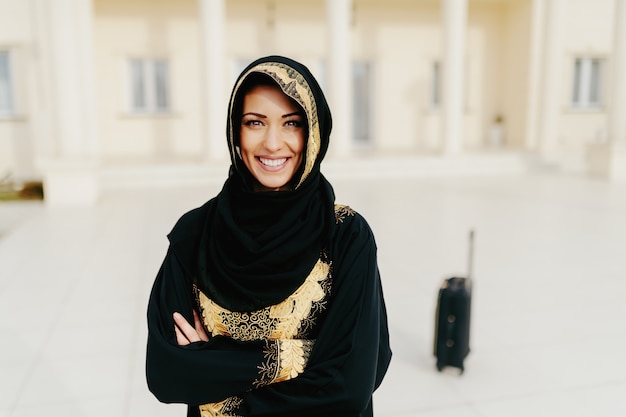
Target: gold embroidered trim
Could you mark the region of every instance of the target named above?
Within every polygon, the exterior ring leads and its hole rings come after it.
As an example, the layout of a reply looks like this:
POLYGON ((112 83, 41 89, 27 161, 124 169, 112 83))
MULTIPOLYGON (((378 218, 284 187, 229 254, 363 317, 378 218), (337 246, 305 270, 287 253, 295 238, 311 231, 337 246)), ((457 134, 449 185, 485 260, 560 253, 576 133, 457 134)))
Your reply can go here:
POLYGON ((216 403, 211 403, 199 406, 199 409, 201 417, 242 417, 232 413, 242 404, 243 400, 238 397, 231 397, 223 401, 216 403))
POLYGON ((291 295, 287 299, 280 303, 270 307, 270 318, 278 320, 274 330, 270 335, 270 339, 289 339, 297 337, 300 328, 304 320, 311 316, 314 303, 322 301, 326 295, 321 283, 328 278, 330 269, 330 264, 323 262, 320 258, 303 284, 291 295))
POLYGON ((264 353, 265 362, 258 367, 259 371, 259 378, 252 383, 255 388, 271 384, 278 376, 280 372, 280 349, 278 341, 267 341, 264 353))
POLYGON ((335 204, 334 209, 335 209, 336 223, 337 224, 342 223, 345 219, 346 217, 350 216, 354 216, 356 212, 353 209, 346 205, 335 204))
POLYGON ((330 277, 331 264, 319 259, 307 278, 299 288, 281 303, 252 312, 232 312, 220 306, 206 296, 203 292, 198 290, 198 298, 204 323, 208 331, 213 335, 224 335, 240 341, 263 340, 293 339, 299 337, 303 329, 309 329, 314 323, 313 314, 323 309, 325 305, 324 300, 328 292, 328 285, 322 283, 330 277))
POLYGON ((282 340, 279 342, 280 346, 280 371, 278 376, 274 382, 285 381, 296 377, 300 374, 303 373, 310 355, 314 341, 310 340, 282 340))
POLYGON ((268 341, 264 353, 265 361, 262 365, 258 367, 260 378, 255 381, 253 385, 256 388, 276 382, 285 381, 296 377, 303 372, 305 368, 315 341, 311 340, 298 339, 296 340, 290 340, 268 341))

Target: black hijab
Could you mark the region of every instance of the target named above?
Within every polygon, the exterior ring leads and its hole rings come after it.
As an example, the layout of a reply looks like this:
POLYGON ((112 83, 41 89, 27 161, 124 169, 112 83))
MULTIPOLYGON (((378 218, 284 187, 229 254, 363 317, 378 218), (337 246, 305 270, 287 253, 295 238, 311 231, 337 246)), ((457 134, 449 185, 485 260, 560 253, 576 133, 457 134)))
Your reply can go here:
POLYGON ((332 123, 330 110, 320 87, 308 69, 302 64, 282 56, 270 56, 253 61, 241 74, 236 82, 230 99, 227 132, 231 163, 229 176, 217 197, 210 201, 197 255, 198 269, 197 283, 201 290, 221 306, 232 311, 253 311, 278 303, 286 298, 302 284, 319 258, 321 251, 327 247, 335 223, 333 188, 320 172, 320 164, 328 148, 332 123), (292 179, 290 190, 254 192, 253 177, 242 161, 239 150, 239 135, 243 97, 257 81, 264 77, 264 82, 273 82, 303 109, 307 120, 307 134, 302 165, 292 179))

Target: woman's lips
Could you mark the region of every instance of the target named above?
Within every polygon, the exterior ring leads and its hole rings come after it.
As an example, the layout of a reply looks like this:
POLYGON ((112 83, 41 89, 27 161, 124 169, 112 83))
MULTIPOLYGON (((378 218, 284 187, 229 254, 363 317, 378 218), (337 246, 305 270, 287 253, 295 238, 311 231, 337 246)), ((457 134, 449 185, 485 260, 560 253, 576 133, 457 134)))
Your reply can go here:
POLYGON ((257 157, 261 164, 266 167, 272 169, 278 169, 285 165, 288 160, 288 158, 287 157, 279 158, 269 158, 257 157))

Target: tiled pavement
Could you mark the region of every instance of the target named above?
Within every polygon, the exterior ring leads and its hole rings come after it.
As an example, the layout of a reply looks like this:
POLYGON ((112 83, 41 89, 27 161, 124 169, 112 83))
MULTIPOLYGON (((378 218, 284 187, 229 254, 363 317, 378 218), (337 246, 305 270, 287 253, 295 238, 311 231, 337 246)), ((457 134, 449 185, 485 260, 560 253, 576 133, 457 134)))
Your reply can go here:
MULTIPOLYGON (((338 202, 349 204, 368 219, 377 237, 380 265, 388 307, 394 359, 386 379, 374 398, 377 417, 624 417, 626 408, 626 184, 556 174, 512 175, 494 176, 334 181, 338 202), (462 377, 451 369, 438 374, 431 354, 436 291, 443 277, 466 272, 467 231, 472 227, 476 230, 474 303, 470 354, 462 377)), ((148 292, 167 245, 165 236, 179 215, 201 203, 221 188, 218 183, 192 187, 130 189, 107 192, 97 206, 90 208, 46 208, 38 203, 0 203, 0 417, 163 417, 185 415, 182 406, 160 404, 148 393, 144 380, 145 310, 148 292)))

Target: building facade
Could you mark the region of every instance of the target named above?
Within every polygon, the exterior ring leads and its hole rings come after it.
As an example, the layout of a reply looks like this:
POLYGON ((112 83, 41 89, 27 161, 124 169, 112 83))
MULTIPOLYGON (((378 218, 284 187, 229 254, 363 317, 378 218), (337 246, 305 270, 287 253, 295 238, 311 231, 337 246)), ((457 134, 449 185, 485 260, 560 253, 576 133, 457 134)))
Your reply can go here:
POLYGON ((580 161, 591 174, 614 178, 626 177, 626 110, 626 0, 80 0, 0 0, 0 176, 43 179, 48 203, 88 203, 96 200, 102 187, 120 178, 171 164, 186 167, 227 164, 225 133, 227 99, 237 74, 251 59, 270 54, 288 55, 306 64, 319 79, 332 106, 334 124, 329 158, 354 158, 363 155, 453 155, 499 150, 530 152, 550 162, 580 161))

